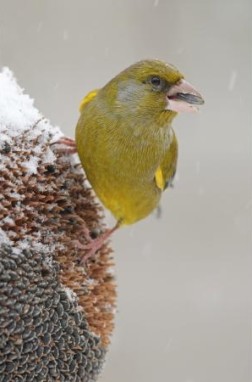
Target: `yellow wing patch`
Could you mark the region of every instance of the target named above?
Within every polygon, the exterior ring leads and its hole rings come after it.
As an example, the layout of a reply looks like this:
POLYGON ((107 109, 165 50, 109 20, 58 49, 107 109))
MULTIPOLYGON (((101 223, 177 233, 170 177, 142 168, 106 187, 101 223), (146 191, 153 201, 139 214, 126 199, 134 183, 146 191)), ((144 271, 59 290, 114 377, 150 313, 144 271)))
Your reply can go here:
POLYGON ((91 101, 97 94, 99 90, 100 89, 96 89, 94 90, 89 92, 82 100, 79 107, 79 110, 81 113, 85 105, 91 101))
POLYGON ((156 169, 155 178, 156 184, 159 189, 164 190, 165 186, 165 180, 162 172, 161 167, 158 167, 157 171, 156 169))

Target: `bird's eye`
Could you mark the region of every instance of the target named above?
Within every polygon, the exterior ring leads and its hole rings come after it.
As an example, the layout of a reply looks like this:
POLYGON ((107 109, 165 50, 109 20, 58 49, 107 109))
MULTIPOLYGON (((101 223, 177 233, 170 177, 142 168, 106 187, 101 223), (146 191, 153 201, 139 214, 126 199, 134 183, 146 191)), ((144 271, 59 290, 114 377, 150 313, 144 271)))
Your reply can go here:
POLYGON ((156 87, 160 86, 161 82, 161 81, 160 77, 156 76, 153 77, 152 76, 150 80, 152 85, 156 87))

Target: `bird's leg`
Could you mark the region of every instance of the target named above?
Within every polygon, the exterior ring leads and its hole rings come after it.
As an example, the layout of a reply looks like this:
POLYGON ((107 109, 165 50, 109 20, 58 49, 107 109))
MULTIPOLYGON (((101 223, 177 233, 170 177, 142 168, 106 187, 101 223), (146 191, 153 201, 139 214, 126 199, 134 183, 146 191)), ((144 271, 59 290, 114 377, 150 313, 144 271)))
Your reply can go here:
POLYGON ((90 258, 94 256, 95 254, 103 245, 112 234, 114 232, 119 228, 121 222, 119 220, 112 229, 107 229, 107 230, 94 239, 92 239, 89 234, 90 240, 86 245, 82 245, 80 242, 77 246, 81 249, 85 250, 86 254, 81 258, 80 263, 83 264, 90 258))
POLYGON ((64 154, 68 155, 75 154, 77 151, 75 140, 71 138, 67 137, 62 137, 57 141, 52 143, 51 145, 56 145, 54 144, 60 145, 64 145, 65 147, 66 148, 59 149, 57 150, 64 154))

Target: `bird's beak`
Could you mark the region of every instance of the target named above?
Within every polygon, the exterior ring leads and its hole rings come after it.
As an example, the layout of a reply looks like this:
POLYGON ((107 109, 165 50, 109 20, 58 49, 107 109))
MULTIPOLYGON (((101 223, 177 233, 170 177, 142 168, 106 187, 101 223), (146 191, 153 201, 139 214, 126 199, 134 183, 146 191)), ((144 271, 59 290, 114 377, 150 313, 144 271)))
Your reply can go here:
POLYGON ((198 112, 198 105, 204 104, 204 101, 201 95, 196 91, 192 85, 185 80, 181 79, 178 83, 172 86, 167 93, 168 102, 167 105, 166 110, 171 110, 177 112, 198 112))

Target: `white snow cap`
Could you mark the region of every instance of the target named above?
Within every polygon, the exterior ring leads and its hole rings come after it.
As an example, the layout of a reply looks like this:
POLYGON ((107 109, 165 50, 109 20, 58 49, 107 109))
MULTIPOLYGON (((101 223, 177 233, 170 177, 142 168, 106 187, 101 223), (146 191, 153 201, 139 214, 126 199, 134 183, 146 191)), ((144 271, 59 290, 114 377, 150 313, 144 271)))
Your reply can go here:
POLYGON ((46 130, 52 135, 52 139, 55 140, 59 138, 63 135, 59 128, 51 126, 48 121, 44 118, 34 106, 34 101, 27 95, 23 93, 23 89, 19 87, 11 71, 7 68, 3 68, 0 74, 0 138, 0 142, 4 140, 10 142, 12 137, 17 137, 30 127, 30 139, 34 139, 42 133, 40 132, 46 130), (6 135, 6 127, 9 129, 6 135), (32 129, 33 125, 35 129, 32 129))
MULTIPOLYGON (((15 79, 12 72, 7 68, 3 68, 0 74, 0 148, 4 147, 4 145, 13 143, 13 139, 17 139, 27 132, 26 137, 26 144, 40 136, 40 138, 31 155, 23 162, 23 166, 27 169, 27 175, 37 174, 37 166, 40 159, 45 163, 52 164, 55 160, 55 156, 52 150, 48 147, 47 151, 43 152, 41 149, 46 140, 56 141, 63 135, 59 127, 53 127, 48 120, 44 118, 34 106, 34 101, 20 88, 15 79)), ((1 161, 1 166, 5 165, 1 161)))

